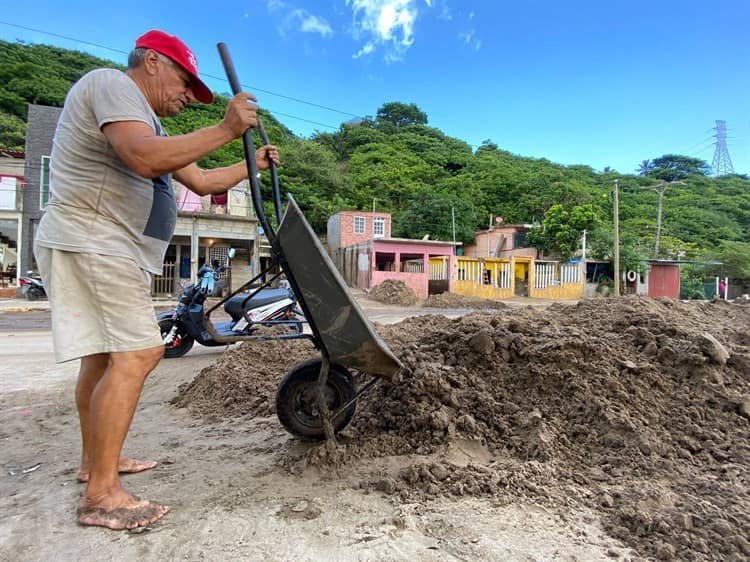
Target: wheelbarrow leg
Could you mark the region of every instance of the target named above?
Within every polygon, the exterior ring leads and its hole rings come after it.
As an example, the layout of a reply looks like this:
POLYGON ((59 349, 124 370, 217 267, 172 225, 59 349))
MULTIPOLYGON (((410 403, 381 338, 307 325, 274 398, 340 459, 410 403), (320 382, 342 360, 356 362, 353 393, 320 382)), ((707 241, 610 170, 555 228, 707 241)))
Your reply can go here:
POLYGON ((331 422, 331 413, 328 407, 325 395, 325 389, 330 369, 330 363, 327 354, 323 353, 321 367, 317 383, 317 396, 318 406, 327 443, 330 443, 335 446, 335 442, 333 426, 331 422))

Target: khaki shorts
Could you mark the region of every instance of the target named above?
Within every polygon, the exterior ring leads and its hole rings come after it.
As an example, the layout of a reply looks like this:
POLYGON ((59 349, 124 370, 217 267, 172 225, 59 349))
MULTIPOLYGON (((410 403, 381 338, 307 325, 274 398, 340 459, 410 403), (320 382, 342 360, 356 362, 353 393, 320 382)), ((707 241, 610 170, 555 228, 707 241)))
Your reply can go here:
POLYGON ((36 245, 34 252, 49 300, 51 309, 53 341, 56 361, 63 362, 94 354, 142 350, 162 345, 162 340, 151 301, 151 278, 149 273, 143 270, 131 259, 113 256, 65 251, 36 245))

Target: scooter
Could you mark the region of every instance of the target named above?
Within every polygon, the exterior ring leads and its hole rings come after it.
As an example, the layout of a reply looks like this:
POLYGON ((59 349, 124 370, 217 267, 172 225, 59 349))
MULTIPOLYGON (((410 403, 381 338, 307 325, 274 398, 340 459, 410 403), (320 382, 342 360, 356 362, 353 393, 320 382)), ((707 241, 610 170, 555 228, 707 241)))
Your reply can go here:
POLYGON ((35 301, 47 297, 43 282, 40 276, 35 275, 30 271, 26 273, 28 275, 19 278, 19 284, 23 295, 30 301, 35 301))
MULTIPOLYGON (((220 302, 231 320, 212 323, 204 309, 206 298, 213 294, 215 283, 228 267, 219 265, 217 260, 210 265, 203 265, 198 273, 199 281, 185 289, 180 296, 177 309, 159 314, 157 318, 165 348, 164 358, 174 358, 183 356, 191 349, 195 341, 205 346, 220 346, 239 341, 274 338, 285 339, 310 338, 303 331, 303 326, 307 322, 294 293, 289 287, 271 288, 259 288, 249 293, 235 294, 220 302), (272 332, 256 333, 260 327, 269 327, 282 326, 287 333, 272 332)), ((234 254, 233 249, 229 249, 230 259, 234 254)))

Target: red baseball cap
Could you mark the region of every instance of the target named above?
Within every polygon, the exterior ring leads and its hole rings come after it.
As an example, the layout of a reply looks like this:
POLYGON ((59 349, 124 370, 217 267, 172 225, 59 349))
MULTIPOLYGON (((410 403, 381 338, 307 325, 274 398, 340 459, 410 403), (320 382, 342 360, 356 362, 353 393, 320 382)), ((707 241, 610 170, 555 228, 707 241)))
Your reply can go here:
POLYGON ((190 74, 193 79, 192 84, 192 90, 199 102, 210 104, 214 98, 211 91, 200 79, 198 75, 197 59, 191 50, 177 37, 160 30, 150 30, 136 39, 135 48, 142 48, 151 49, 167 57, 177 64, 190 74))

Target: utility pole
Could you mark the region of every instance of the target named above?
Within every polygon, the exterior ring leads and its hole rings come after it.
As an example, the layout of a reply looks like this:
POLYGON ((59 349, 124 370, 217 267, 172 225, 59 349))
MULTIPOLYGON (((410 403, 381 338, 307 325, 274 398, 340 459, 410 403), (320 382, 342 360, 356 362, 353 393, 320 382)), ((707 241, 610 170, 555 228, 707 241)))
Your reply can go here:
POLYGON ((488 235, 487 238, 487 258, 491 257, 490 256, 490 253, 491 235, 493 227, 493 217, 491 212, 489 215, 488 235))
POLYGON ((674 181, 670 182, 664 182, 651 186, 647 186, 640 188, 656 191, 658 195, 657 226, 656 230, 654 251, 653 255, 653 259, 657 259, 659 254, 662 223, 663 203, 663 198, 666 191, 671 185, 678 184, 685 184, 681 181, 674 181))
POLYGON ((615 179, 614 182, 613 203, 614 225, 614 290, 615 296, 620 296, 620 247, 619 224, 619 180, 615 179))
POLYGON ((455 217, 455 213, 453 205, 451 209, 452 215, 452 230, 453 238, 454 254, 456 250, 456 238, 455 217))
POLYGON ((582 239, 582 261, 585 265, 586 257, 587 234, 588 233, 586 229, 583 230, 582 239))

